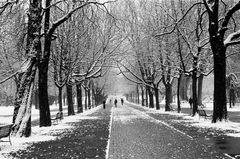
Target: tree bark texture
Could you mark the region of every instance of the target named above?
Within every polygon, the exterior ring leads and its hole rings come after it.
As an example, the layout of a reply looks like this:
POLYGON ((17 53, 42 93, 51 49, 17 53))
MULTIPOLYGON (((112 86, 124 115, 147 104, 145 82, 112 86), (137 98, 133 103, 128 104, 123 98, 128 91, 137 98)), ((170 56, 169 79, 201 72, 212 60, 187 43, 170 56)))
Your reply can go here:
POLYGON ((222 121, 224 118, 225 120, 227 119, 227 115, 226 98, 226 65, 225 54, 225 50, 223 47, 220 51, 220 48, 219 48, 217 53, 214 54, 214 106, 213 117, 213 121, 214 123, 218 121, 216 120, 222 121))
POLYGON ((85 88, 85 103, 84 101, 85 105, 85 109, 86 111, 88 107, 87 102, 87 88, 85 88))
POLYGON ((141 86, 141 96, 142 100, 141 103, 143 107, 144 105, 144 88, 145 87, 141 86))
POLYGON ((177 106, 178 110, 177 110, 179 114, 181 112, 181 108, 180 95, 180 89, 181 83, 182 75, 180 72, 180 75, 177 81, 178 82, 177 85, 177 106))
POLYGON ((146 107, 150 106, 149 105, 148 98, 148 93, 149 89, 148 91, 148 86, 145 86, 145 93, 146 103, 146 107))
POLYGON ((159 110, 160 109, 159 98, 159 91, 157 86, 154 86, 155 97, 156 103, 156 110, 159 110))
POLYGON ((148 85, 147 90, 148 88, 149 102, 149 108, 154 108, 154 101, 152 87, 151 89, 148 85))
POLYGON ((137 104, 141 103, 140 102, 139 97, 140 95, 139 90, 139 86, 138 85, 136 86, 137 92, 137 104))
POLYGON ((73 101, 73 97, 72 86, 68 84, 66 86, 67 93, 67 97, 68 111, 68 116, 73 115, 75 115, 73 101))
POLYGON ((83 112, 82 97, 82 91, 81 84, 77 84, 79 85, 76 85, 77 93, 77 103, 78 113, 82 113, 83 112))
POLYGON ((198 110, 197 99, 197 61, 198 61, 197 57, 194 57, 193 61, 193 65, 192 78, 192 94, 193 104, 192 115, 195 116, 195 114, 196 114, 198 110))
POLYGON ((198 77, 198 90, 197 88, 198 92, 198 95, 197 93, 198 99, 197 97, 198 101, 198 105, 202 105, 202 88, 204 75, 203 74, 199 74, 201 75, 198 77))
POLYGON ((226 96, 226 47, 223 40, 224 38, 224 31, 220 32, 219 31, 219 5, 219 1, 215 1, 214 5, 212 7, 212 11, 209 15, 209 27, 210 43, 213 54, 214 64, 214 90, 213 117, 212 122, 215 123, 219 120, 221 122, 224 118, 226 121, 227 117, 226 96))
POLYGON ((51 119, 49 106, 48 93, 48 82, 47 84, 48 78, 48 60, 50 59, 45 59, 45 60, 40 62, 38 67, 39 69, 39 96, 40 120, 40 127, 47 126, 51 126, 51 119))
POLYGON ((59 107, 59 111, 63 111, 62 100, 62 87, 58 87, 58 101, 59 107))
POLYGON ((170 87, 172 87, 171 83, 166 83, 165 88, 165 111, 170 111, 171 98, 172 94, 172 88, 170 87))
POLYGON ((44 39, 44 48, 43 53, 40 58, 39 65, 38 63, 39 75, 39 95, 40 115, 40 127, 47 126, 51 126, 51 118, 49 105, 48 92, 48 67, 50 54, 51 44, 51 34, 50 36, 47 32, 49 28, 50 16, 50 8, 47 7, 50 6, 51 2, 51 0, 46 0, 46 6, 44 22, 44 34, 45 32, 44 39))
POLYGON ((32 95, 34 87, 34 82, 37 66, 38 59, 41 52, 40 29, 41 31, 41 13, 42 9, 41 4, 41 0, 38 0, 34 1, 30 1, 29 14, 28 26, 26 54, 27 55, 27 59, 24 63, 20 70, 18 75, 19 77, 19 83, 17 86, 16 97, 15 97, 13 121, 14 124, 12 129, 12 133, 13 135, 22 137, 23 136, 27 137, 31 135, 31 113, 32 99, 32 95))
POLYGON ((92 107, 93 109, 96 103, 95 101, 94 90, 95 88, 93 87, 95 87, 93 82, 92 80, 92 85, 91 89, 92 93, 91 97, 93 98, 91 98, 92 102, 92 107))
POLYGON ((90 84, 89 87, 87 90, 88 104, 88 109, 91 109, 91 93, 90 84))
POLYGON ((180 96, 182 100, 184 100, 188 101, 187 91, 189 86, 190 80, 191 79, 187 76, 183 75, 181 79, 180 91, 179 89, 180 93, 180 96))

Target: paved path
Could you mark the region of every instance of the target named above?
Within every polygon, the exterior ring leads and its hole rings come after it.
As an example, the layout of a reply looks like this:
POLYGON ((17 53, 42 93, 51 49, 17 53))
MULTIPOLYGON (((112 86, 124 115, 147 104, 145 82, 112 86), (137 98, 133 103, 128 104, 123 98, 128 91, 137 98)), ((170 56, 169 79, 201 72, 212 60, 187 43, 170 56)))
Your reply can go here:
POLYGON ((96 159, 94 158, 105 159, 107 155, 109 159, 212 159, 216 159, 228 158, 218 151, 211 142, 206 142, 208 132, 198 131, 198 129, 186 127, 182 124, 178 123, 174 124, 171 123, 175 117, 167 115, 157 114, 150 114, 147 109, 129 104, 124 104, 123 106, 113 107, 111 105, 107 105, 107 109, 100 108, 95 112, 88 115, 89 119, 83 119, 76 121, 70 122, 67 124, 74 125, 73 129, 62 132, 51 132, 59 138, 56 140, 37 143, 34 143, 25 150, 10 153, 10 155, 15 158, 33 158, 66 159, 70 158, 75 159, 96 159), (111 126, 110 133, 110 139, 109 141, 109 126, 111 126))
POLYGON ((130 158, 139 159, 168 159, 172 158, 181 159, 220 158, 224 158, 223 154, 218 154, 214 149, 203 143, 202 143, 181 131, 178 130, 158 119, 153 118, 144 112, 140 110, 138 110, 127 104, 112 109, 112 125, 110 141, 109 159, 132 159, 130 158))

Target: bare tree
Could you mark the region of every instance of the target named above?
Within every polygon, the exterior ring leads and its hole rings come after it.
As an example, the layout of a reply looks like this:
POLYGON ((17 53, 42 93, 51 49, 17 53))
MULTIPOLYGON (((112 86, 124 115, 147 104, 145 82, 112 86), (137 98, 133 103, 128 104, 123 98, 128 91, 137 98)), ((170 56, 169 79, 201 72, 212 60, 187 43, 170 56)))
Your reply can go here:
POLYGON ((226 95, 226 52, 227 48, 233 45, 239 44, 240 42, 238 39, 240 34, 240 31, 235 29, 230 28, 231 26, 233 15, 236 14, 239 9, 240 11, 240 1, 233 2, 230 6, 226 4, 222 1, 216 0, 212 0, 207 2, 206 0, 202 0, 203 3, 207 11, 208 17, 209 32, 211 49, 212 49, 214 62, 214 100, 213 123, 227 119, 226 95), (222 17, 220 10, 221 7, 225 9, 222 17))
POLYGON ((30 1, 29 13, 28 28, 27 41, 27 45, 26 54, 27 58, 23 64, 19 72, 18 73, 18 77, 20 82, 18 83, 16 97, 14 106, 15 105, 13 121, 14 122, 13 129, 13 133, 20 136, 30 136, 31 132, 31 105, 32 93, 34 85, 34 81, 37 67, 37 63, 39 56, 41 52, 41 43, 40 39, 41 23, 41 0, 38 0, 34 1, 30 1))

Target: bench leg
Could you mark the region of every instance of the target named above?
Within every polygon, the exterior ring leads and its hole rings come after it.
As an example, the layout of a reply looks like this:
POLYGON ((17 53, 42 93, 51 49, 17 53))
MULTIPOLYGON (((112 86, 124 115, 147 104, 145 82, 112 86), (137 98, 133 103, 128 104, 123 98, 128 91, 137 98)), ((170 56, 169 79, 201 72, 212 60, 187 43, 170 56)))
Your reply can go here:
POLYGON ((10 136, 9 134, 9 139, 10 145, 12 145, 10 136))

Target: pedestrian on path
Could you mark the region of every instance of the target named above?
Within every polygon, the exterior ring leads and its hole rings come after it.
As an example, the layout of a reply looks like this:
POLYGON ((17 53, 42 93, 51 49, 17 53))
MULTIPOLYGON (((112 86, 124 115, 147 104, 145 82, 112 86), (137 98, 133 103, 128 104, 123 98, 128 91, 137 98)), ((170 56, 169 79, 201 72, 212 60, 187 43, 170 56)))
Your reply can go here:
POLYGON ((191 97, 189 99, 190 108, 192 109, 192 107, 193 101, 191 97))
POLYGON ((115 107, 117 107, 117 99, 114 100, 115 107))
POLYGON ((121 99, 121 103, 123 106, 124 101, 122 97, 121 99))
POLYGON ((103 109, 107 108, 106 107, 106 102, 107 101, 103 100, 103 109))

